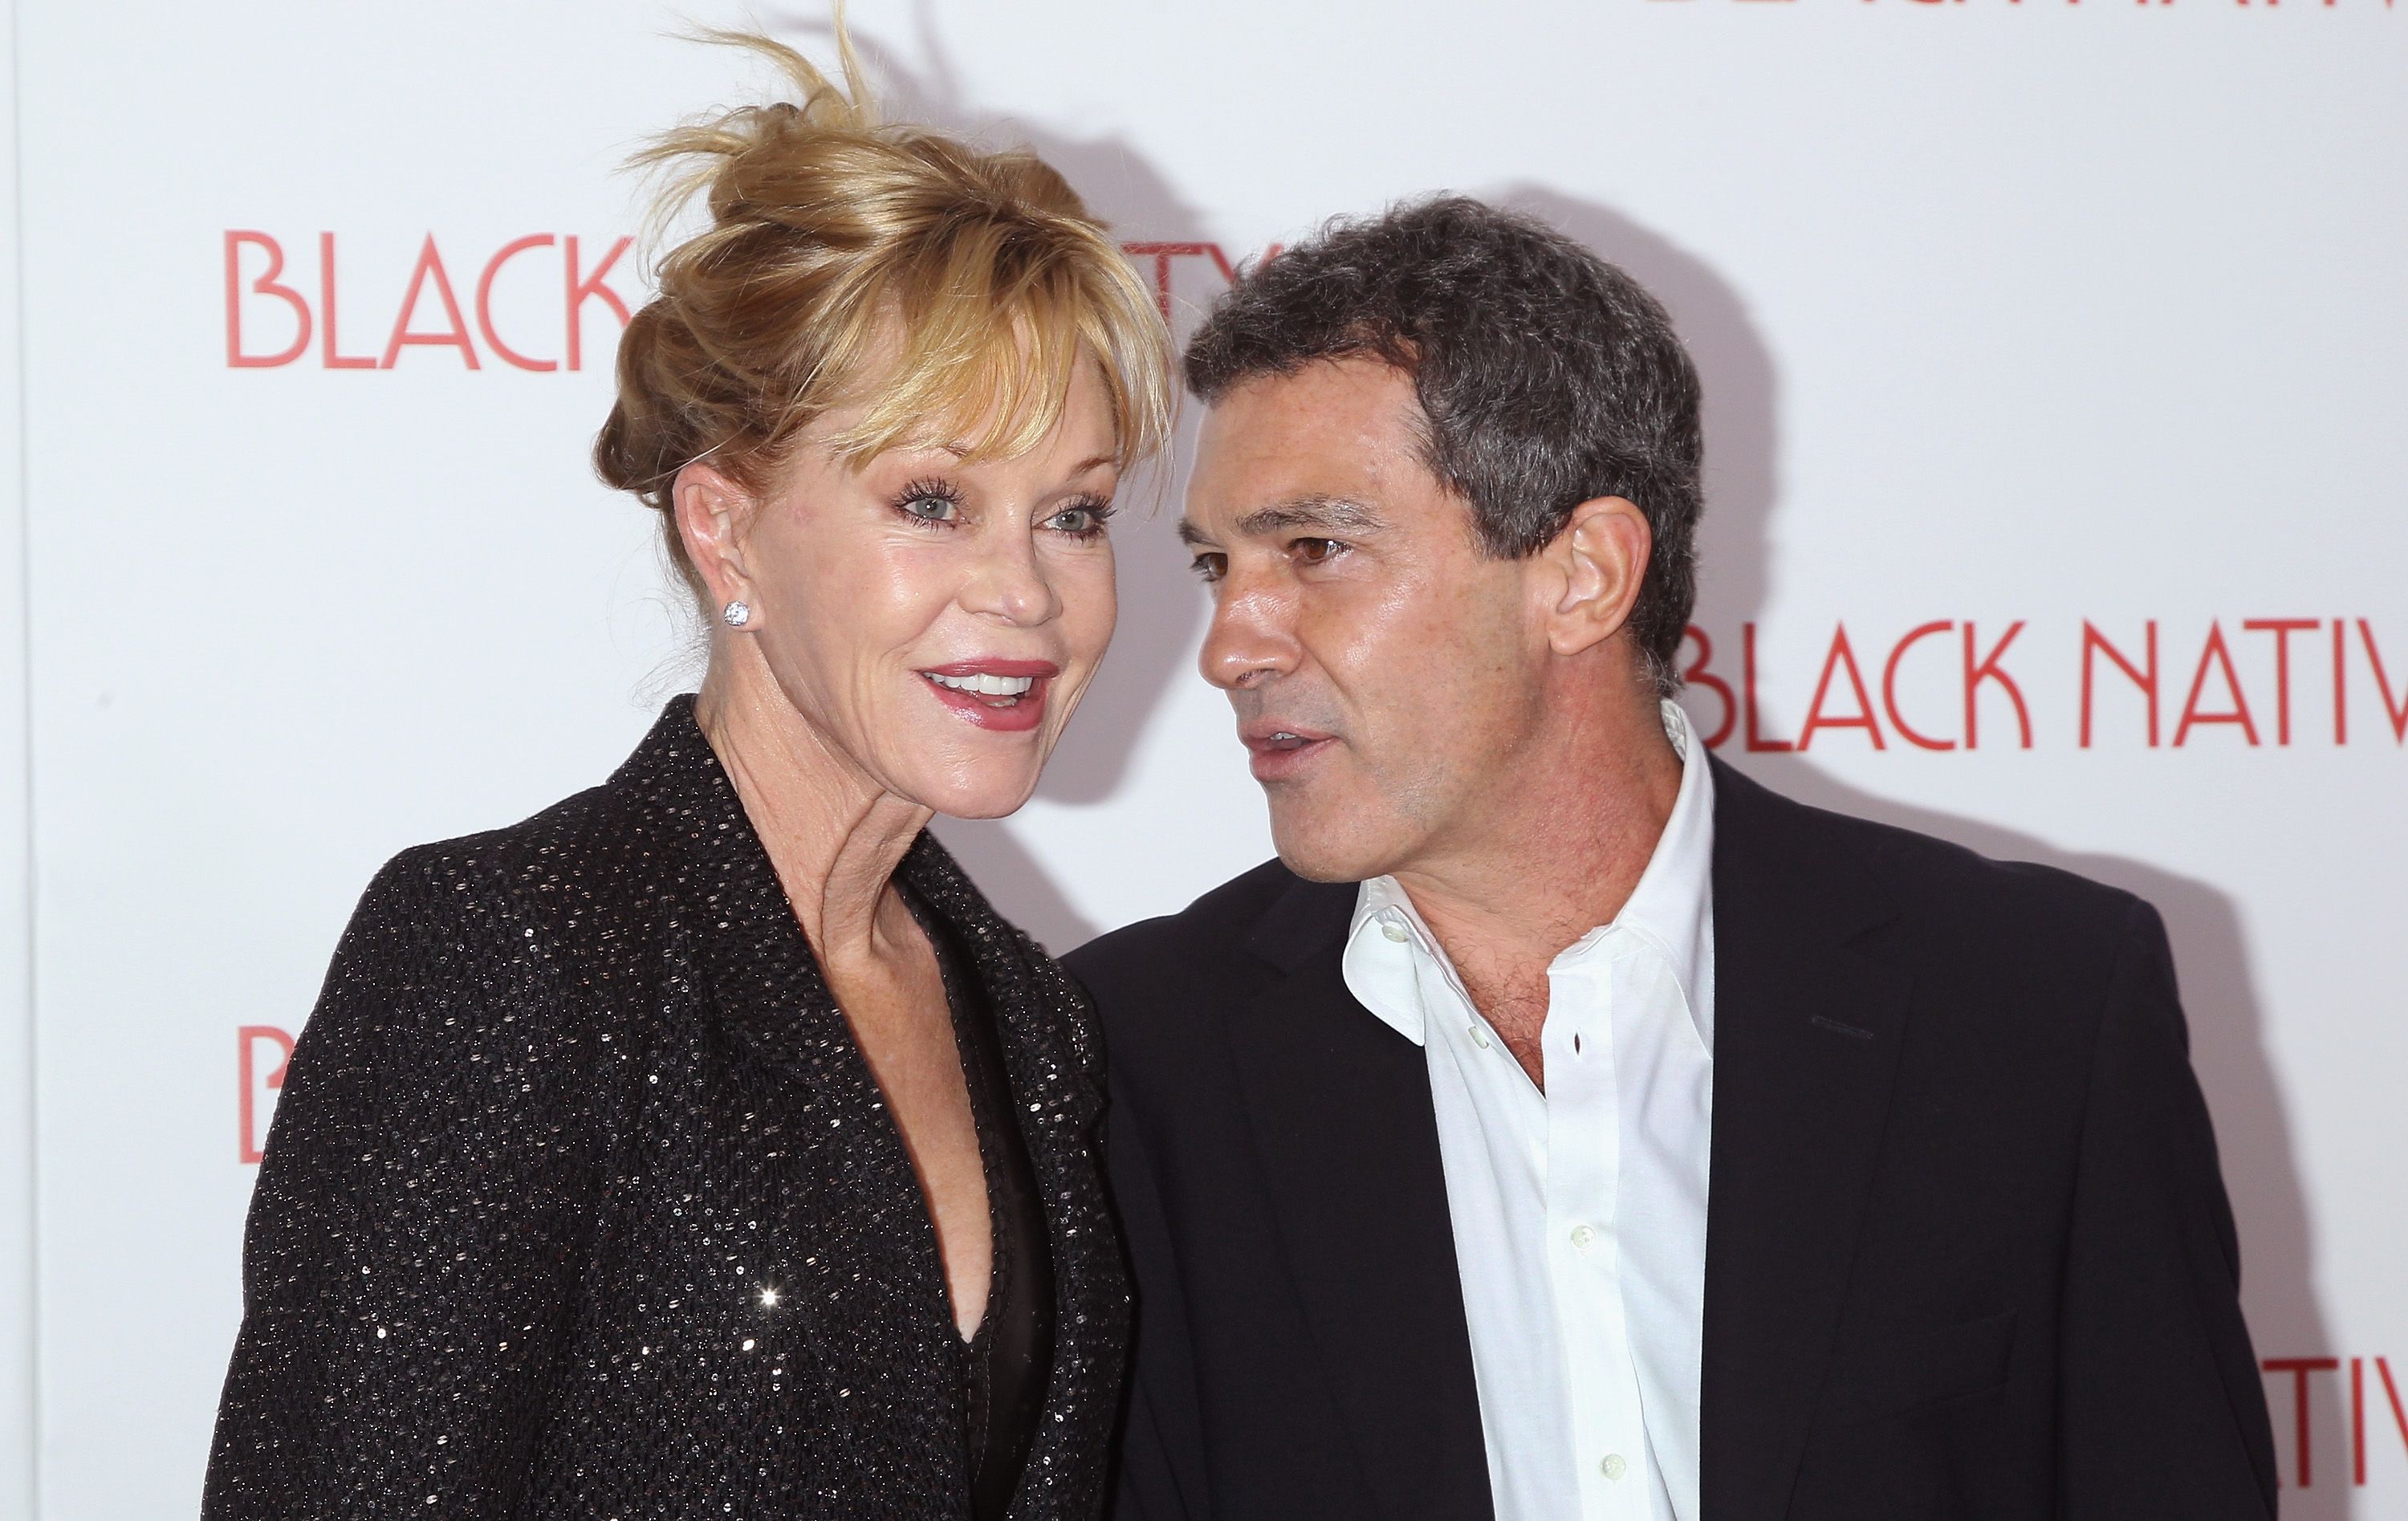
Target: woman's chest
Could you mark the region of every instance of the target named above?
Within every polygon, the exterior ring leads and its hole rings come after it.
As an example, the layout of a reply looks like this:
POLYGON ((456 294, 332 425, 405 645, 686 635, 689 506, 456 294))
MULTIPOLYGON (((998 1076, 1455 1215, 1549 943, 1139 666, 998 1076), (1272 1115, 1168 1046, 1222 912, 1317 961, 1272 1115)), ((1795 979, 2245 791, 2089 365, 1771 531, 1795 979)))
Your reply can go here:
MULTIPOLYGON (((928 1219, 891 1132, 878 1134, 874 1097, 838 1103, 702 1053, 656 1052, 625 1114, 596 1194, 594 1226, 563 1347, 544 1442, 555 1484, 574 1486, 576 1471, 610 1472, 614 1451, 632 1442, 652 1451, 647 1466, 713 1496, 723 1481, 756 1497, 828 1486, 852 1494, 904 1477, 942 1487, 959 1478, 966 1417, 963 1356, 950 1320, 928 1219)), ((610 1500, 599 1488, 580 1491, 580 1504, 610 1500)))

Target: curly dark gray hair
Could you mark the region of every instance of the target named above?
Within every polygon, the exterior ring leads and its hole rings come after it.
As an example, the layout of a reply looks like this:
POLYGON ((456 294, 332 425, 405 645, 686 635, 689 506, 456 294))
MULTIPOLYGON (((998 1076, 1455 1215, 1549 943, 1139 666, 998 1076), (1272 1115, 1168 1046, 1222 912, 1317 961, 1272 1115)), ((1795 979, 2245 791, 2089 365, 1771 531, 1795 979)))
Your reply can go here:
POLYGON ((1696 596, 1695 526, 1700 512, 1700 383, 1663 307, 1626 273, 1541 222, 1466 196, 1449 195, 1397 206, 1374 219, 1331 221, 1314 237, 1246 271, 1212 308, 1184 353, 1186 382, 1208 405, 1248 380, 1291 373, 1311 362, 1370 356, 1412 376, 1424 419, 1426 463, 1437 478, 1469 505, 1481 544, 1494 557, 1527 557, 1553 540, 1578 504, 1605 495, 1629 499, 1649 521, 1654 545, 1629 624, 1657 691, 1669 696, 1680 684, 1676 659, 1696 596))

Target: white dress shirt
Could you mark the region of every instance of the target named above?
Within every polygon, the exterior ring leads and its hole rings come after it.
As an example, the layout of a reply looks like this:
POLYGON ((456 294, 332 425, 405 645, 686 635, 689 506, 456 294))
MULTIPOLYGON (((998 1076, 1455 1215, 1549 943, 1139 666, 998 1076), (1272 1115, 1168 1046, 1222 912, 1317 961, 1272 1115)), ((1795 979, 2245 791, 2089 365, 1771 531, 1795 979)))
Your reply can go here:
POLYGON ((1711 773, 1681 708, 1667 700, 1663 723, 1684 765, 1676 804, 1634 892, 1612 923, 1590 931, 1554 960, 1541 1041, 1546 1088, 1542 1094, 1471 1003, 1447 956, 1394 878, 1362 882, 1341 968, 1348 988, 1364 1006, 1426 1051, 1498 1521, 1698 1521, 1700 1363, 1711 1115, 1713 989, 1711 773))

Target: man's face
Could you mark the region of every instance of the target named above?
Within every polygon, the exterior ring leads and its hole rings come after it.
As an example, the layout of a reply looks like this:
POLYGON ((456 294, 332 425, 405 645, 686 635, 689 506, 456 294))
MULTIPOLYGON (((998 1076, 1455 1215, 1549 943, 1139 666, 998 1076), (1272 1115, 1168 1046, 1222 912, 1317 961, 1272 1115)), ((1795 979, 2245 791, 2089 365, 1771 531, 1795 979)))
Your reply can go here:
POLYGON ((1200 663, 1204 677, 1229 694, 1254 775, 1267 791, 1277 850, 1289 868, 1308 879, 1340 882, 1439 867, 1456 851, 1476 851, 1491 818, 1509 808, 1516 753, 1541 718, 1548 648, 1528 561, 1492 559, 1478 547, 1469 506, 1433 477, 1420 455, 1422 417, 1410 377, 1373 360, 1344 360, 1244 383, 1225 395, 1204 418, 1182 530, 1215 604, 1200 663))

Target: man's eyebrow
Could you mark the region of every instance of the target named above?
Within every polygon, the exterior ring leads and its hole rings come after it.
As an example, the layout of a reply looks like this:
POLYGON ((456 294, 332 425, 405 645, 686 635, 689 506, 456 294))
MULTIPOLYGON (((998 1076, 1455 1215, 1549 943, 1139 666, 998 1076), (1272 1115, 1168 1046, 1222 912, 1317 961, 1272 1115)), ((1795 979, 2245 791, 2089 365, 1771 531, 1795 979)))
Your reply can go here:
POLYGON ((1267 505, 1240 517, 1236 525, 1240 537, 1258 537, 1298 528, 1334 529, 1354 533, 1376 532, 1386 524, 1369 507, 1347 498, 1312 493, 1267 505))
MULTIPOLYGON (((1235 527, 1240 538, 1256 538, 1297 529, 1332 530, 1354 534, 1376 533, 1387 525, 1372 509, 1351 499, 1314 493, 1279 501, 1256 509, 1238 518, 1235 527)), ((1207 536, 1189 520, 1182 518, 1178 529, 1182 541, 1193 547, 1210 542, 1207 536)))

